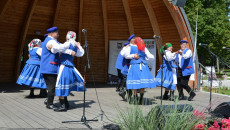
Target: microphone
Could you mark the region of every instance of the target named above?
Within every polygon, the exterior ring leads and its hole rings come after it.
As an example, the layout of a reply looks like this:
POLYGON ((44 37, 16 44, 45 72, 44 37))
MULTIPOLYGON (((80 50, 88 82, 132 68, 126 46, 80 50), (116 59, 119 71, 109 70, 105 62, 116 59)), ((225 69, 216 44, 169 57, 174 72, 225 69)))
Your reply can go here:
POLYGON ((199 46, 208 46, 208 44, 205 44, 199 43, 199 46))
POLYGON ((85 33, 88 31, 86 29, 82 29, 82 32, 85 33))
POLYGON ((155 39, 159 39, 160 37, 161 36, 154 35, 153 38, 155 39))

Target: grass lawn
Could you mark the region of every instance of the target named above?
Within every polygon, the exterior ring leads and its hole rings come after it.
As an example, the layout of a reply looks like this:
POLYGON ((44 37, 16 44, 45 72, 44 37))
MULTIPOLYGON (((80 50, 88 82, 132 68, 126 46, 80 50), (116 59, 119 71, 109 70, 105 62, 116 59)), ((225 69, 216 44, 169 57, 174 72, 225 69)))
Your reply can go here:
MULTIPOLYGON (((220 90, 220 94, 230 95, 230 89, 226 87, 221 87, 220 90)), ((210 92, 210 88, 206 86, 202 88, 203 91, 210 92)), ((212 88, 212 92, 217 93, 219 93, 219 88, 212 88)))

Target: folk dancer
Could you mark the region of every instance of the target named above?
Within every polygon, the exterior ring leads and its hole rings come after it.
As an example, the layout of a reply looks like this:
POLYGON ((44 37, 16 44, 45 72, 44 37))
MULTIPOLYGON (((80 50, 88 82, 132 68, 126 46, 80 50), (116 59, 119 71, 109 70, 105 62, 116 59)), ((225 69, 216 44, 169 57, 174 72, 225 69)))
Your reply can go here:
MULTIPOLYGON (((61 63, 58 74, 55 91, 55 95, 58 96, 59 96, 59 100, 61 105, 58 109, 54 109, 54 111, 60 112, 65 111, 69 108, 69 104, 67 100, 67 96, 69 95, 70 91, 84 91, 84 80, 80 73, 79 72, 74 66, 75 66, 73 62, 74 58, 74 56, 67 54, 66 54, 64 50, 61 57, 61 63)), ((76 37, 76 33, 72 31, 69 31, 66 36, 66 39, 65 46, 69 46, 68 49, 69 49, 76 52, 75 56, 80 57, 82 57, 84 54, 84 50, 80 44, 80 43, 75 41, 76 37)))
POLYGON ((188 84, 189 79, 191 74, 195 73, 194 72, 194 68, 193 63, 192 51, 191 50, 187 48, 188 41, 184 40, 181 40, 180 42, 180 46, 181 48, 176 56, 176 60, 178 65, 177 76, 177 84, 179 95, 179 100, 185 100, 184 94, 183 92, 183 88, 188 92, 190 96, 189 95, 188 101, 192 101, 192 99, 197 95, 192 90, 188 84))
POLYGON ((176 73, 176 69, 177 67, 175 61, 177 52, 172 53, 172 50, 173 48, 171 43, 166 43, 160 50, 160 51, 163 56, 163 61, 162 65, 161 65, 157 75, 155 79, 155 82, 156 86, 161 86, 161 80, 163 76, 163 80, 162 87, 166 88, 163 96, 163 100, 168 100, 174 101, 174 91, 176 88, 177 80, 176 73), (170 96, 168 96, 169 90, 170 92, 170 96), (165 50, 165 56, 163 52, 163 51, 165 50), (162 72, 163 69, 163 75, 161 74, 162 72))
POLYGON ((130 44, 127 48, 122 51, 124 51, 123 56, 127 59, 131 59, 130 64, 130 65, 127 77, 126 86, 127 84, 127 89, 132 89, 133 91, 134 97, 134 101, 137 101, 137 90, 140 89, 140 94, 139 105, 143 104, 143 100, 144 92, 145 88, 153 88, 157 86, 154 84, 154 80, 152 75, 151 74, 147 64, 147 61, 145 60, 151 59, 155 58, 154 57, 148 50, 145 46, 145 44, 143 40, 139 37, 136 37, 135 40, 135 45, 130 44))
POLYGON ((46 97, 46 93, 44 93, 46 86, 45 81, 41 73, 40 72, 40 62, 42 50, 40 47, 41 43, 41 40, 39 39, 34 39, 28 44, 29 58, 26 62, 26 64, 23 69, 17 81, 17 84, 22 85, 26 85, 31 87, 30 90, 30 94, 25 98, 33 98, 35 97, 34 92, 34 88, 39 88, 40 90, 39 98, 40 97, 46 97))

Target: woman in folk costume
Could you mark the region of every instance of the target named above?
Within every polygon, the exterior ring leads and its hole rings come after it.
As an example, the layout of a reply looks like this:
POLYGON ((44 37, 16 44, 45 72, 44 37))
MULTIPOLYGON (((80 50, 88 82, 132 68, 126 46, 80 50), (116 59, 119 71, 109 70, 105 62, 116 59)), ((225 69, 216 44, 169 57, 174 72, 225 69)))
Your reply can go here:
MULTIPOLYGON (((69 106, 67 99, 68 94, 69 96, 70 91, 84 91, 84 79, 75 67, 73 62, 74 56, 62 52, 61 63, 59 70, 59 71, 56 84, 55 93, 56 96, 59 96, 60 103, 61 105, 58 109, 54 109, 54 111, 60 112, 61 111, 67 111, 67 110, 69 106)), ((67 41, 63 44, 69 45, 69 49, 76 52, 76 54, 75 56, 79 57, 83 56, 84 52, 84 50, 80 44, 80 43, 75 41, 76 37, 76 33, 72 31, 69 31, 67 34, 66 39, 67 41)))
POLYGON ((177 67, 175 63, 176 56, 177 52, 172 53, 172 50, 173 48, 171 43, 166 43, 160 50, 160 51, 163 56, 163 63, 160 67, 160 70, 159 70, 157 75, 155 79, 155 82, 156 86, 161 86, 161 78, 162 66, 163 68, 163 82, 162 86, 165 88, 165 92, 163 96, 163 100, 167 100, 169 99, 173 101, 174 99, 174 91, 176 88, 177 81, 176 70, 177 67), (163 55, 163 50, 165 51, 165 55, 163 55), (170 96, 168 96, 169 90, 170 92, 170 96))
POLYGON ((151 59, 155 58, 154 57, 145 46, 145 44, 143 40, 139 37, 136 37, 135 40, 136 45, 129 44, 131 45, 125 49, 124 50, 123 56, 127 59, 131 59, 130 64, 130 65, 127 77, 127 89, 132 89, 133 91, 134 96, 134 100, 138 99, 137 98, 137 89, 140 89, 140 98, 139 102, 140 106, 143 102, 144 90, 146 88, 153 88, 157 86, 154 84, 154 80, 152 75, 151 74, 147 64, 147 61, 145 60, 151 59))
POLYGON ((26 64, 23 69, 17 81, 17 84, 22 85, 24 85, 31 86, 30 93, 30 95, 26 97, 31 98, 35 97, 34 94, 34 87, 37 88, 41 88, 39 96, 41 97, 45 97, 47 96, 46 89, 46 85, 43 77, 41 73, 40 72, 40 61, 42 49, 41 48, 40 49, 41 41, 40 39, 33 39, 28 45, 29 54, 29 58, 26 62, 26 64))

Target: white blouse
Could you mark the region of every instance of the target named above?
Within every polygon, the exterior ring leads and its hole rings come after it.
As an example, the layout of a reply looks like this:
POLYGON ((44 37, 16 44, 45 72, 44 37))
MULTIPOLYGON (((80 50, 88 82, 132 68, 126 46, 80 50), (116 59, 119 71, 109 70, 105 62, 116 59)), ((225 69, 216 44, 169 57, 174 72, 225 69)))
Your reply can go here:
POLYGON ((176 53, 172 53, 171 51, 165 50, 165 54, 164 57, 167 61, 171 61, 176 59, 176 53))
MULTIPOLYGON (((134 59, 134 54, 130 54, 131 50, 131 46, 137 46, 135 45, 131 45, 124 47, 121 51, 121 55, 127 59, 134 59)), ((154 58, 154 57, 149 51, 146 47, 145 49, 145 53, 146 55, 145 60, 155 59, 154 58)))

